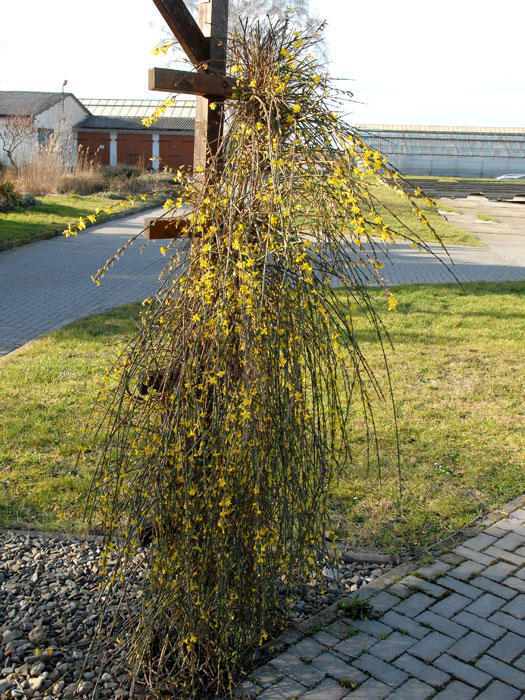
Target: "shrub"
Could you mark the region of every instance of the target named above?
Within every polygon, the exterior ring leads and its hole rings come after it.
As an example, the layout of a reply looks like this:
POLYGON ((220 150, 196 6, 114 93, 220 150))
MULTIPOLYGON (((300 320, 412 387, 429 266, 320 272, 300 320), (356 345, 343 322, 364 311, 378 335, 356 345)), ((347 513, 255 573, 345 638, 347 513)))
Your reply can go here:
MULTIPOLYGON (((341 466, 350 462, 349 409, 355 399, 364 404, 368 433, 373 435, 370 392, 389 393, 373 376, 356 338, 353 307, 360 307, 379 333, 381 326, 366 285, 381 280, 375 235, 388 243, 395 233, 381 220, 372 186, 381 181, 400 191, 400 180, 379 153, 369 149, 335 112, 338 96, 310 53, 318 38, 289 30, 286 21, 264 28, 258 24, 233 40, 230 59, 239 77, 237 98, 228 105, 228 130, 216 157, 196 182, 182 177, 183 189, 174 207, 188 201, 192 209, 181 231, 193 241, 186 258, 179 259, 176 245, 163 249, 169 256, 156 304, 146 304, 140 330, 108 376, 108 392, 101 400, 105 440, 90 495, 90 507, 102 515, 106 532, 106 558, 117 566, 108 577, 106 594, 116 585, 127 595, 128 631, 121 632, 130 667, 137 680, 150 682, 154 696, 199 697, 230 691, 240 670, 251 663, 259 646, 283 623, 287 607, 279 597, 279 587, 308 581, 318 568, 325 553, 328 487, 341 466), (345 285, 345 294, 334 293, 335 284, 345 285), (137 572, 140 576, 140 594, 135 587, 137 572)), ((425 244, 406 227, 397 233, 424 248, 425 244)), ((396 310, 396 300, 385 290, 389 309, 396 310)), ((425 218, 407 193, 418 218, 425 218)), ((123 252, 121 248, 105 269, 123 252)))
POLYGON ((12 182, 8 181, 0 182, 0 212, 7 212, 18 206, 20 206, 23 200, 23 196, 16 191, 12 182))

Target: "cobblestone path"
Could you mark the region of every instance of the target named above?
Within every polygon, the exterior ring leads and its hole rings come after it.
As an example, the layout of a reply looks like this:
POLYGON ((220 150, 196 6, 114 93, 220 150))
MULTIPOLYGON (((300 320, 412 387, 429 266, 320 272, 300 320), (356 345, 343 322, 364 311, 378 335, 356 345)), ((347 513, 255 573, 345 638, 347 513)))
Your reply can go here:
POLYGON ((380 579, 361 591, 360 598, 368 598, 378 619, 350 620, 335 606, 307 620, 305 630, 288 630, 278 642, 282 652, 250 675, 237 692, 261 700, 413 700, 516 700, 525 696, 525 508, 514 510, 450 552, 395 582, 396 569, 385 582, 380 579))

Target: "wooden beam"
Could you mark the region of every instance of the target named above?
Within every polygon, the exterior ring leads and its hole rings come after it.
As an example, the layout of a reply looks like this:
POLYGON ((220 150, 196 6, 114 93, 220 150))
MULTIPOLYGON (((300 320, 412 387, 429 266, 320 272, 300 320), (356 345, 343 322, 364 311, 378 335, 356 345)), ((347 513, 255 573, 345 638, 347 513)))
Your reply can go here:
POLYGON ((189 222, 186 216, 168 217, 158 219, 152 218, 144 218, 144 236, 151 240, 182 238, 188 237, 188 232, 184 229, 189 222))
POLYGON ((229 77, 203 73, 188 72, 176 70, 159 68, 151 68, 149 71, 149 89, 155 91, 171 92, 223 98, 228 98, 232 96, 233 88, 235 85, 235 80, 229 77))
MULTIPOLYGON (((210 50, 209 71, 224 77, 226 73, 226 51, 228 24, 228 14, 229 0, 201 0, 199 7, 199 23, 204 35, 210 37, 210 50)), ((220 100, 214 99, 213 102, 219 102, 215 110, 210 109, 210 101, 206 97, 198 96, 196 102, 195 142, 194 151, 194 168, 206 168, 207 158, 209 153, 213 154, 217 152, 222 126, 222 111, 220 107, 220 100)))
POLYGON ((210 58, 210 39, 204 35, 185 4, 184 0, 152 0, 192 63, 199 69, 202 64, 207 64, 210 58))

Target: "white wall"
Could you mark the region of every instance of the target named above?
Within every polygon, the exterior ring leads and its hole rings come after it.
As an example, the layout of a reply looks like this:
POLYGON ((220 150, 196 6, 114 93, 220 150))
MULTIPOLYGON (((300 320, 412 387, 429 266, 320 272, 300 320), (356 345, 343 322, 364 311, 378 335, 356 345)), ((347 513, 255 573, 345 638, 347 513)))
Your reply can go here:
MULTIPOLYGON (((14 155, 15 162, 20 165, 35 157, 38 152, 39 146, 37 132, 38 128, 52 129, 54 137, 60 140, 66 162, 72 165, 76 162, 77 151, 76 136, 73 132, 73 127, 88 116, 87 111, 70 95, 65 97, 64 102, 60 101, 34 118, 35 133, 34 137, 29 139, 15 150, 14 155)), ((0 162, 8 164, 8 160, 3 150, 0 150, 0 162)), ((0 149, 2 144, 0 136, 0 149)), ((4 120, 0 117, 0 123, 4 120)))

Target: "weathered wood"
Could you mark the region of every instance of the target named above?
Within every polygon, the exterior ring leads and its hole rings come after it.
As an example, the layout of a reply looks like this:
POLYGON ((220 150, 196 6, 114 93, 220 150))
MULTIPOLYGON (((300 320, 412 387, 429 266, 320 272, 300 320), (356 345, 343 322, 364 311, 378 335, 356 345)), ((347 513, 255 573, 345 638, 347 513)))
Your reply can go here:
MULTIPOLYGON (((228 19, 228 0, 202 0, 199 6, 199 23, 204 35, 210 37, 209 71, 219 75, 226 75, 226 58, 228 19)), ((195 144, 194 151, 194 168, 205 169, 208 155, 216 154, 221 135, 222 121, 221 99, 210 100, 205 97, 198 96, 196 102, 195 144), (211 109, 210 102, 215 103, 215 109, 211 109)))
POLYGON ((144 236, 151 240, 183 238, 189 237, 184 227, 189 223, 186 216, 178 216, 180 217, 159 218, 161 219, 149 218, 144 218, 144 236))
POLYGON ((235 80, 229 77, 203 73, 188 72, 176 70, 159 68, 151 68, 149 71, 149 89, 155 91, 171 92, 204 96, 219 98, 231 98, 235 84, 235 80))
POLYGON ((152 0, 192 63, 199 69, 204 70, 203 64, 207 64, 210 57, 210 39, 204 35, 185 4, 184 0, 152 0))

